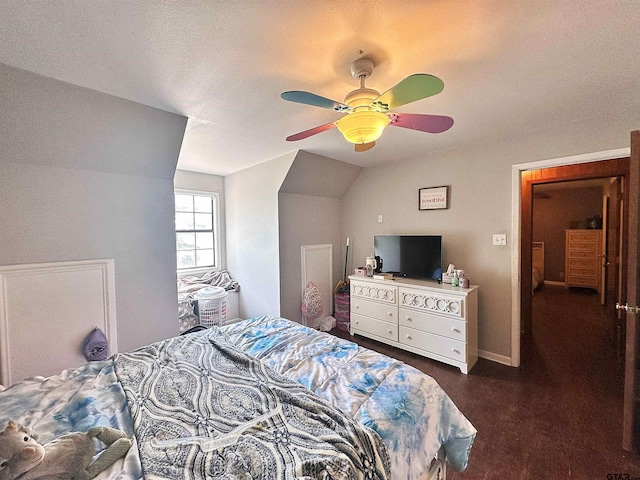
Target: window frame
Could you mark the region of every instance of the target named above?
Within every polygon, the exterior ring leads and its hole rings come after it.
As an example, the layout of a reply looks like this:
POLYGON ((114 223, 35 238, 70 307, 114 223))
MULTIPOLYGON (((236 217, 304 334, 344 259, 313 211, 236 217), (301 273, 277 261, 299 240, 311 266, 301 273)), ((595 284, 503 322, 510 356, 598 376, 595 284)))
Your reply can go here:
POLYGON ((220 226, 220 193, 216 192, 176 188, 174 192, 174 235, 176 258, 176 270, 178 278, 190 275, 204 273, 210 271, 218 271, 223 269, 221 254, 221 243, 220 239, 221 235, 220 226), (213 251, 214 249, 214 266, 186 268, 180 269, 177 266, 177 233, 181 233, 176 229, 175 218, 176 211, 175 200, 175 195, 182 195, 206 196, 214 198, 214 204, 212 214, 212 228, 214 240, 213 251))

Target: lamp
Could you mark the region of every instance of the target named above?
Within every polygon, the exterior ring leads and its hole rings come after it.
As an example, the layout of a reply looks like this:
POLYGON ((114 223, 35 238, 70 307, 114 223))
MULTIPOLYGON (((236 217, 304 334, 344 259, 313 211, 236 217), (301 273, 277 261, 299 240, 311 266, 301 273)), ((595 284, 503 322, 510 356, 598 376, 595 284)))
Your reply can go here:
POLYGON ((389 119, 385 114, 365 107, 365 109, 351 113, 346 115, 336 122, 336 126, 343 135, 346 140, 355 144, 365 144, 373 142, 381 136, 385 128, 389 123, 389 119))
MULTIPOLYGON (((368 144, 373 142, 381 136, 386 126, 389 124, 390 120, 385 114, 381 112, 379 106, 372 106, 372 100, 380 96, 379 92, 365 87, 364 82, 370 71, 362 72, 352 67, 352 72, 356 78, 360 79, 360 88, 350 92, 346 95, 344 103, 352 108, 352 112, 347 114, 335 123, 336 126, 347 141, 356 144, 368 144)), ((372 68, 372 63, 366 63, 365 66, 372 68)))

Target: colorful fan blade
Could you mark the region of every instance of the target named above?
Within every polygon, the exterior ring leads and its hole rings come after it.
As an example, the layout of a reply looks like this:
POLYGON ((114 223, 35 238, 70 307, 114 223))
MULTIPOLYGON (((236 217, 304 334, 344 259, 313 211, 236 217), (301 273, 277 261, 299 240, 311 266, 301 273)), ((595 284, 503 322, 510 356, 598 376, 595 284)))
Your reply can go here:
POLYGON ((374 141, 372 142, 361 144, 355 144, 355 151, 358 152, 363 152, 369 150, 375 146, 376 142, 374 141))
POLYGON ((379 108, 384 112, 390 109, 416 101, 440 93, 444 87, 443 81, 437 77, 427 74, 413 74, 398 83, 372 101, 371 105, 379 108))
POLYGON ((345 104, 308 92, 302 91, 288 91, 282 93, 281 96, 284 100, 330 109, 341 112, 346 112, 351 110, 351 107, 345 104))
POLYGON ((316 134, 320 133, 335 127, 335 123, 330 123, 328 124, 322 125, 290 136, 285 139, 288 141, 295 141, 304 139, 316 134))
POLYGON ((390 125, 400 127, 431 133, 440 133, 445 131, 452 127, 454 122, 453 118, 447 116, 420 114, 388 113, 387 115, 390 119, 390 125))

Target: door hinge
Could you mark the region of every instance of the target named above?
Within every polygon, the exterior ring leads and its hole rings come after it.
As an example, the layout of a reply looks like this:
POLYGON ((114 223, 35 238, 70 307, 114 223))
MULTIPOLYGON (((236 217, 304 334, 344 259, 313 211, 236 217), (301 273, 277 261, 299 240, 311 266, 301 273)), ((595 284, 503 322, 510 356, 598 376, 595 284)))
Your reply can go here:
POLYGON ((640 313, 640 308, 638 307, 630 306, 627 302, 623 305, 619 303, 616 303, 616 310, 624 310, 628 312, 629 313, 635 314, 640 313))

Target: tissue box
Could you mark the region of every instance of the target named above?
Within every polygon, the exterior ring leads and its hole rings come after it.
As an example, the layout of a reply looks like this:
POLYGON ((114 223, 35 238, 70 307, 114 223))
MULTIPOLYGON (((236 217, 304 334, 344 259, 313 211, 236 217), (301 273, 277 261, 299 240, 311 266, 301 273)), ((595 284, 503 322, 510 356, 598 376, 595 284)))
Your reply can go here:
POLYGON ((451 282, 453 278, 455 275, 453 274, 449 274, 445 272, 445 273, 442 274, 442 283, 445 284, 451 284, 451 282))
POLYGON ((362 276, 366 276, 366 268, 364 267, 356 267, 355 270, 355 275, 362 276))

